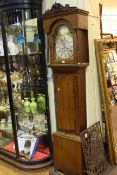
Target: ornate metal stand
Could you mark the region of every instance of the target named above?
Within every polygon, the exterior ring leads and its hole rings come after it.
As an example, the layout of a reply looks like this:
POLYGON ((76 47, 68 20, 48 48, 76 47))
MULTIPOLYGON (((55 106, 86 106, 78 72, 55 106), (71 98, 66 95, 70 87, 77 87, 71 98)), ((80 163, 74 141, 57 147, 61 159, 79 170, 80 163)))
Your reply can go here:
POLYGON ((102 140, 102 136, 101 131, 100 122, 98 122, 96 123, 87 129, 83 131, 80 135, 81 137, 82 145, 84 156, 86 167, 86 168, 88 175, 102 175, 104 171, 107 167, 107 162, 106 160, 104 148, 102 140))

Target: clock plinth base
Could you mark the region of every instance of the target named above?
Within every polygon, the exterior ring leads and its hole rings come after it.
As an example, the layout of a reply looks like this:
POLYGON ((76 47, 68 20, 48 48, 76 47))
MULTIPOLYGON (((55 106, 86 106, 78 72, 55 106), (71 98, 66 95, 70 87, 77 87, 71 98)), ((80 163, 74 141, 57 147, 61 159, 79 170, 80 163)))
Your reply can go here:
POLYGON ((69 134, 62 132, 58 131, 53 134, 53 140, 54 158, 54 164, 56 169, 61 171, 68 175, 84 175, 84 164, 82 150, 81 141, 79 136, 77 135, 69 134))

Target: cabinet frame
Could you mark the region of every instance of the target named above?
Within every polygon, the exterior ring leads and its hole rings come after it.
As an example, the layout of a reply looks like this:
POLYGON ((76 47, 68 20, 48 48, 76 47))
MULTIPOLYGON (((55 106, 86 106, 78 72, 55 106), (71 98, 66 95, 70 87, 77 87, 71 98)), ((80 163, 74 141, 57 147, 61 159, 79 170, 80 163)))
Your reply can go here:
POLYGON ((9 102, 11 115, 13 132, 15 146, 15 150, 16 150, 15 156, 13 156, 10 152, 3 149, 0 149, 0 159, 1 159, 5 160, 14 165, 14 164, 20 168, 25 169, 35 169, 44 167, 50 165, 52 162, 52 149, 51 130, 50 120, 49 107, 48 91, 47 80, 47 74, 45 56, 45 41, 43 29, 42 12, 42 1, 37 2, 36 0, 32 1, 34 2, 24 1, 18 1, 16 2, 14 0, 10 1, 0 2, 0 10, 1 8, 0 17, 0 22, 1 26, 3 43, 4 53, 4 57, 6 69, 7 83, 9 98, 9 102), (36 11, 37 12, 38 10, 38 19, 37 17, 38 23, 38 30, 40 35, 40 39, 42 43, 42 44, 40 47, 40 48, 43 53, 44 54, 40 54, 40 58, 42 61, 42 69, 44 88, 44 92, 46 95, 46 111, 47 119, 49 143, 48 143, 50 151, 50 155, 46 158, 44 158, 40 160, 39 159, 35 161, 33 160, 24 160, 20 158, 19 151, 17 136, 17 129, 16 122, 17 124, 15 113, 13 101, 12 88, 10 73, 9 62, 9 58, 8 51, 6 34, 5 23, 7 20, 4 11, 7 12, 12 12, 20 8, 25 11, 27 9, 32 9, 36 11))

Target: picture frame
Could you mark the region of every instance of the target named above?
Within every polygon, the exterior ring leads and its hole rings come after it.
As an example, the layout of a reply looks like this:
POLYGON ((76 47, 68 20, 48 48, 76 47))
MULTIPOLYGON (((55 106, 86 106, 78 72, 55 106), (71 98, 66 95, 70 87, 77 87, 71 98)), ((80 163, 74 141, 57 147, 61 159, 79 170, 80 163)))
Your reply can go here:
POLYGON ((24 137, 18 136, 17 140, 18 138, 18 143, 20 155, 21 155, 27 158, 28 159, 34 158, 33 157, 39 142, 39 138, 37 137, 24 137))

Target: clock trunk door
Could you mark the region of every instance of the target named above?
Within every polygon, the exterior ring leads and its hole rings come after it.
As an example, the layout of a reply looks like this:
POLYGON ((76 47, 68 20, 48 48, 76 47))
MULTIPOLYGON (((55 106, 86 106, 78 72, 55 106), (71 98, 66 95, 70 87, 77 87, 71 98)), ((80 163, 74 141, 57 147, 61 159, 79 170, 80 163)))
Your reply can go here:
POLYGON ((76 76, 75 76, 71 74, 55 74, 55 88, 56 100, 56 104, 57 122, 57 129, 63 131, 67 131, 73 133, 77 132, 76 131, 76 125, 75 127, 76 121, 76 114, 77 112, 75 100, 76 92, 76 88, 77 80, 76 76))

